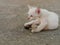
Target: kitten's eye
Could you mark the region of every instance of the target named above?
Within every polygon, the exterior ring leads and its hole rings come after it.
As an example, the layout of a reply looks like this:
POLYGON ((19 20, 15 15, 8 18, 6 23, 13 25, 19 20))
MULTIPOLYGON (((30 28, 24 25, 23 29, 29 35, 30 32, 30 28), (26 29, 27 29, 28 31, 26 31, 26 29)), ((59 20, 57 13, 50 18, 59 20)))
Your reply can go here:
POLYGON ((34 17, 32 15, 29 17, 34 17))

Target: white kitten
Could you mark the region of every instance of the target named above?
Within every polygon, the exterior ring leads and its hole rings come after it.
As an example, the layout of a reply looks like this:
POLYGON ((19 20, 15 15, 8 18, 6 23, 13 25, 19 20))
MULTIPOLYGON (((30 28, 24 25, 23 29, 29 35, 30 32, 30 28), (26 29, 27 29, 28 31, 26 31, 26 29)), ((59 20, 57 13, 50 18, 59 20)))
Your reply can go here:
POLYGON ((41 22, 39 26, 33 31, 30 32, 38 32, 45 28, 47 25, 47 29, 54 29, 58 28, 59 22, 59 18, 57 14, 53 12, 48 11, 48 10, 35 7, 30 6, 28 5, 29 10, 28 13, 28 19, 32 21, 29 22, 24 24, 24 26, 26 26, 32 24, 37 21, 37 18, 40 18, 40 22, 41 22))

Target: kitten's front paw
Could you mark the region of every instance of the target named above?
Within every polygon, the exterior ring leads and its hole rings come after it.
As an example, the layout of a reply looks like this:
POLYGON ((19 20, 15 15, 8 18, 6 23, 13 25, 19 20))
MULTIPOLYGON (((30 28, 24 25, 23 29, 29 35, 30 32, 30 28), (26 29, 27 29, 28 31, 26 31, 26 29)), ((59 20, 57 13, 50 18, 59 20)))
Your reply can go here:
POLYGON ((31 30, 32 33, 37 32, 35 30, 31 30))
POLYGON ((24 25, 24 27, 28 25, 26 22, 24 25))
POLYGON ((34 31, 35 30, 31 30, 32 34, 34 31))
POLYGON ((31 27, 31 25, 28 25, 27 22, 24 26, 25 29, 30 29, 31 27))

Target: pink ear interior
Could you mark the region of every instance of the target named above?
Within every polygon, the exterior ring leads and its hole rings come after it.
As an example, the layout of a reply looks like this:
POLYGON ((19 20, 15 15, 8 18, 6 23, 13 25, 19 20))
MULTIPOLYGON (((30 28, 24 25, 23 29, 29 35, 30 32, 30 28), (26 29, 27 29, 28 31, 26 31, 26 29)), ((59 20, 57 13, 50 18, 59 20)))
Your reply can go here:
POLYGON ((36 12, 39 14, 40 14, 40 8, 37 8, 36 12))

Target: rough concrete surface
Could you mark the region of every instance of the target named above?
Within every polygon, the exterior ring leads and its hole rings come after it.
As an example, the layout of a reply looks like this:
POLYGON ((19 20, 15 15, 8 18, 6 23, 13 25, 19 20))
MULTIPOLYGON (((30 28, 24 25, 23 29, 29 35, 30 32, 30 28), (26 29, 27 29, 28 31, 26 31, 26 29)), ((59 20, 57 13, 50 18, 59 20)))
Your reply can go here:
MULTIPOLYGON (((27 14, 26 14, 28 10, 28 9, 27 5, 29 4, 33 6, 36 6, 42 8, 48 9, 48 10, 56 12, 59 16, 60 18, 60 0, 0 0, 0 45, 60 45, 60 28, 56 29, 57 30, 49 31, 44 31, 37 33, 31 33, 29 30, 25 30, 23 27, 24 23, 27 22, 27 18, 26 20, 27 14)), ((60 27, 60 25, 58 26, 60 27)))

